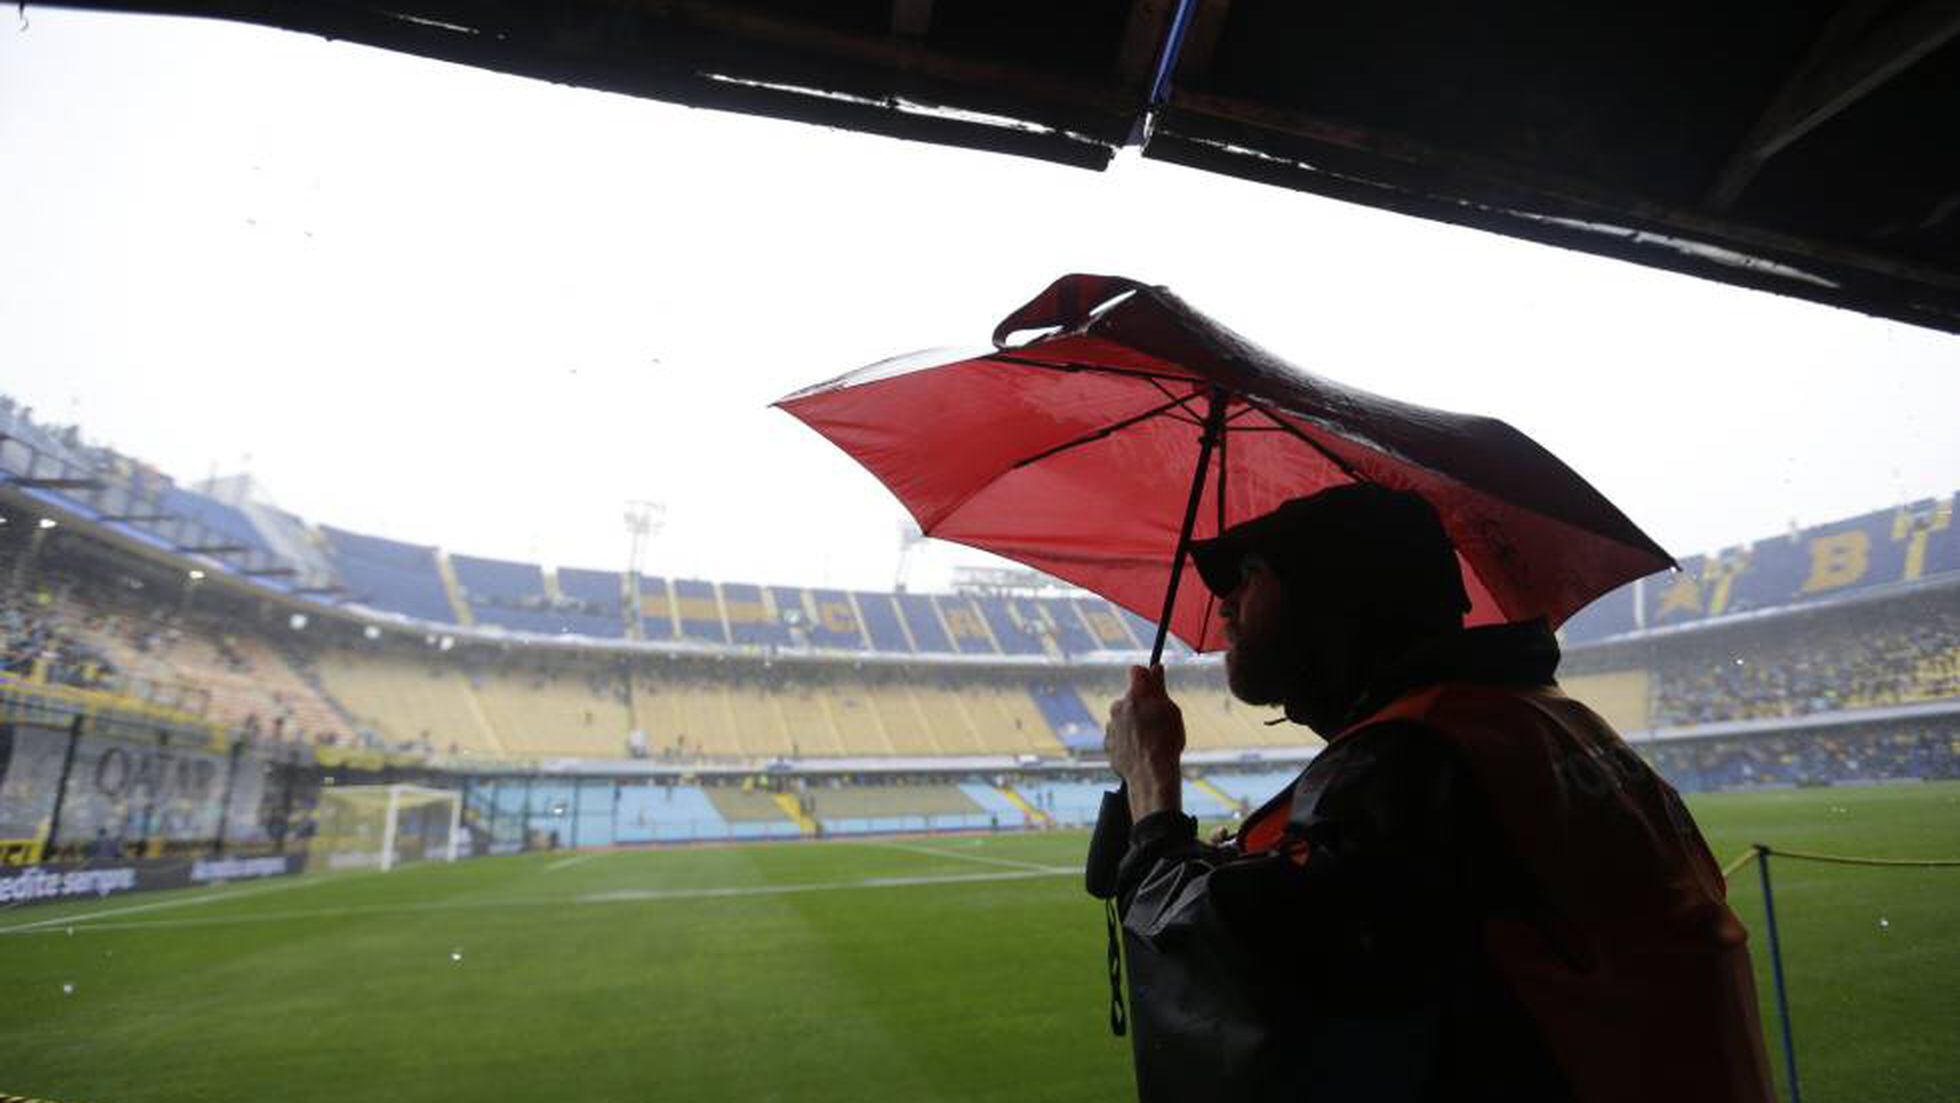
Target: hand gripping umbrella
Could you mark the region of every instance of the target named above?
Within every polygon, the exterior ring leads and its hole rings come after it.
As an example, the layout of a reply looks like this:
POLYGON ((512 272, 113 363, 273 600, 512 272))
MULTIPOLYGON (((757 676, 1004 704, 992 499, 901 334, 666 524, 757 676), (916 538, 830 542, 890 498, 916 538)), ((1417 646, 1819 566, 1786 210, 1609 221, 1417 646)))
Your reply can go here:
MULTIPOLYGON (((991 351, 949 360, 924 354, 883 362, 792 394, 776 404, 849 453, 894 493, 927 535, 988 550, 1083 587, 1158 623, 1150 663, 1156 664, 1170 633, 1202 653, 1222 645, 1213 599, 1187 559, 1188 545, 1302 495, 1363 480, 1419 494, 1435 508, 1456 547, 1474 625, 1545 617, 1554 625, 1619 584, 1673 565, 1672 559, 1591 486, 1550 453, 1502 421, 1418 407, 1346 386, 1291 366, 1188 306, 1167 290, 1116 277, 1070 274, 999 323, 991 351)), ((1108 900, 1128 831, 1128 805, 1115 793, 1105 799, 1089 863, 1089 891, 1108 900)))

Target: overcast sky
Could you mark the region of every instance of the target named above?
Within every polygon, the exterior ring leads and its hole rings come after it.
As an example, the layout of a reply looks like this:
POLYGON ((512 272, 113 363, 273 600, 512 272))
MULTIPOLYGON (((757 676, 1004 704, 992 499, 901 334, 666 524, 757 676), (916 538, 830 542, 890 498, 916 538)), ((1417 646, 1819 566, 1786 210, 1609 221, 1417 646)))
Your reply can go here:
MULTIPOLYGON (((1065 271, 1113 272, 1164 284, 1245 334, 1318 373, 1416 402, 1503 417, 1560 454, 1678 557, 1953 489, 1960 480, 1960 340, 1862 316, 1135 159, 1105 174, 569 89, 255 27, 32 9, 8 10, 0 34, 0 390, 186 481, 249 470, 282 506, 312 520, 475 554, 607 568, 624 565, 623 501, 664 501, 668 518, 648 570, 733 580, 889 587, 903 513, 867 475, 767 402, 809 382, 915 347, 982 344, 998 318, 1065 271)), ((925 559, 915 585, 943 583, 947 566, 981 557, 944 548, 925 559)))

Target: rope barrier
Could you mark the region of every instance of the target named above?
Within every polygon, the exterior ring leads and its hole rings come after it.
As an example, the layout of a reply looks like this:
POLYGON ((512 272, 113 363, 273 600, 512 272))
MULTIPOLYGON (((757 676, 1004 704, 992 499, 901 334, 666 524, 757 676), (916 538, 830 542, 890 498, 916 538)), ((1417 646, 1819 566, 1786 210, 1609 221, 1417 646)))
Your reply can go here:
POLYGON ((1721 868, 1721 875, 1726 881, 1760 855, 1769 854, 1790 859, 1856 866, 1921 868, 1943 868, 1960 867, 1960 858, 1909 859, 1868 857, 1830 854, 1807 851, 1770 848, 1759 844, 1740 854, 1721 868))
POLYGON ((1777 849, 1757 842, 1722 868, 1722 875, 1726 881, 1755 858, 1760 879, 1770 963, 1782 1043, 1786 1082, 1792 1103, 1801 1103, 1801 1091, 1772 885, 1769 859, 1773 856, 1794 860, 1844 865, 1889 868, 1941 868, 1960 867, 1960 859, 1945 858, 1923 859, 1884 858, 1832 854, 1810 851, 1777 849))
MULTIPOLYGON (((1849 865, 1888 867, 1916 867, 1921 868, 1960 867, 1960 858, 1914 859, 1879 858, 1838 855, 1761 847, 1762 852, 1784 858, 1849 865)), ((1755 855, 1753 851, 1744 858, 1755 855)))

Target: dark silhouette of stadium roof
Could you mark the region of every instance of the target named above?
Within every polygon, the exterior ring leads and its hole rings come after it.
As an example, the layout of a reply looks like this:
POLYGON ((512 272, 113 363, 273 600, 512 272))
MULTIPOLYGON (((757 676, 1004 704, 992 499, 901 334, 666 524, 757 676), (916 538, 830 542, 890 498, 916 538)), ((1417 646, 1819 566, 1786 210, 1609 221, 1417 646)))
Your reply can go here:
MULTIPOLYGON (((1102 168, 1118 148, 1144 138, 1143 113, 1156 103, 1144 156, 1960 332, 1960 105, 1960 4, 1952 0, 1663 0, 1573 5, 1550 0, 1329 5, 1266 0, 391 0, 368 3, 268 0, 82 3, 74 6, 206 15, 304 31, 493 70, 665 100, 1102 168)), ((1143 233, 1202 233, 1204 211, 1180 209, 1143 233)))

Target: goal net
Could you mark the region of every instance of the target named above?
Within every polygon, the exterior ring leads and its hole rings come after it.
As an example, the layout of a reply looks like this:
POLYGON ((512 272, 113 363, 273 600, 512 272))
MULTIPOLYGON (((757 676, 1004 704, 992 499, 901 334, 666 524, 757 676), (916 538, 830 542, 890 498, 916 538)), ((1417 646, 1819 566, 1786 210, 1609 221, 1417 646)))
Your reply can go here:
POLYGON ((309 867, 318 869, 375 868, 385 871, 407 863, 435 860, 454 861, 460 854, 462 797, 455 791, 406 784, 332 787, 322 789, 315 813, 315 830, 309 846, 309 867))

